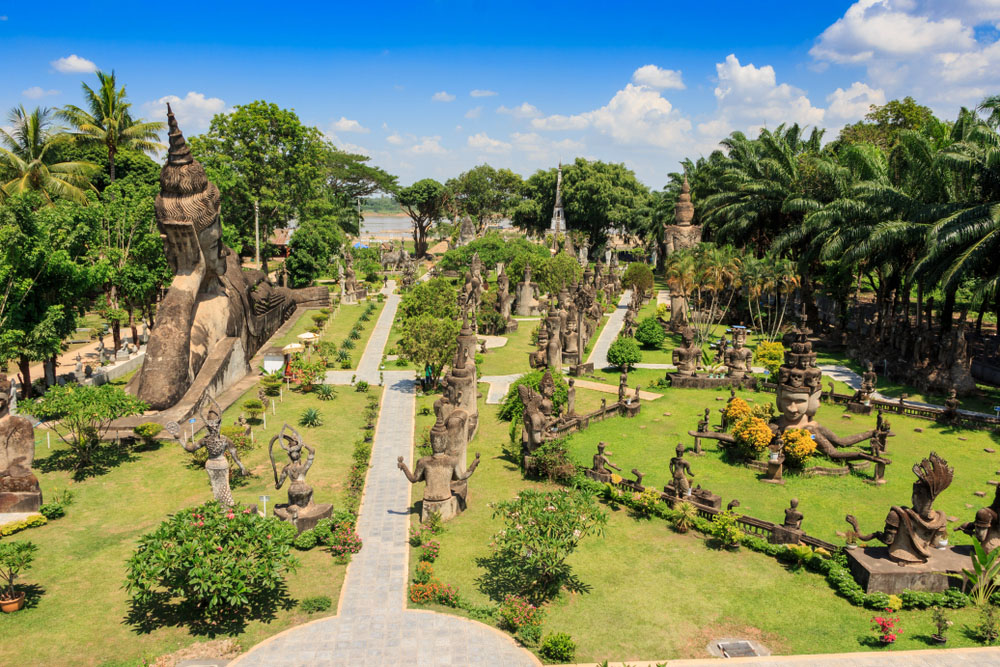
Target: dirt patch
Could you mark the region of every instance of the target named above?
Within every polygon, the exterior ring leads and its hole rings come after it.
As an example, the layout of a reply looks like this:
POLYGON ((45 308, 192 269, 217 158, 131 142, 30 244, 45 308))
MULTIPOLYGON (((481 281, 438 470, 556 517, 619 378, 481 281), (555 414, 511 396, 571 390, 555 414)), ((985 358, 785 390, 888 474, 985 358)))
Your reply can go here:
POLYGON ((725 637, 753 640, 762 644, 774 655, 782 655, 787 653, 787 648, 779 636, 763 632, 759 629, 751 626, 723 622, 702 627, 697 633, 689 636, 684 642, 677 645, 678 657, 683 658, 707 658, 712 657, 705 648, 712 640, 725 637))
POLYGON ((185 660, 210 658, 215 659, 234 659, 242 653, 242 649, 236 640, 228 638, 199 643, 181 649, 172 653, 161 656, 155 660, 152 667, 174 667, 180 662, 185 660))

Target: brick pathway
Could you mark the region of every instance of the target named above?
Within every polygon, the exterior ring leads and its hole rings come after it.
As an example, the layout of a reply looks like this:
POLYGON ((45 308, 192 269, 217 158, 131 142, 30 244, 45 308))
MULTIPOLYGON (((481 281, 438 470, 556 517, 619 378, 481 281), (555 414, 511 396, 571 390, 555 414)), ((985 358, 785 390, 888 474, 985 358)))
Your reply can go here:
MULTIPOLYGON (((334 665, 364 666, 437 665, 448 666, 471 665, 519 666, 540 664, 533 654, 518 646, 509 636, 489 626, 463 618, 426 611, 405 609, 408 578, 408 535, 411 485, 397 467, 398 455, 412 465, 416 381, 412 371, 382 371, 385 387, 357 529, 364 546, 348 566, 337 615, 292 628, 259 644, 230 664, 242 667, 334 665)), ((390 295, 369 341, 357 372, 358 378, 377 383, 382 354, 399 300, 398 295, 390 295)), ((339 381, 342 376, 328 373, 328 381, 339 381)))
POLYGON ((610 316, 593 347, 587 361, 594 363, 594 370, 601 370, 609 366, 607 355, 608 349, 617 337, 624 324, 624 319, 631 297, 631 290, 625 290, 620 299, 615 310, 610 316))
POLYGON ((489 387, 486 402, 488 404, 500 404, 509 390, 511 384, 524 374, 518 373, 516 374, 493 376, 483 376, 479 378, 479 382, 488 383, 489 387))

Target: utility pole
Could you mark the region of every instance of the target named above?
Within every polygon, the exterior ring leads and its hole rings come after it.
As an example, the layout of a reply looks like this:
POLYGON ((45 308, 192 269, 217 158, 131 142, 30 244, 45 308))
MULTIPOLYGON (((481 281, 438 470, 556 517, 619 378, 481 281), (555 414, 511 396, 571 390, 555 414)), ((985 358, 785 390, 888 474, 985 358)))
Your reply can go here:
POLYGON ((255 231, 255 261, 259 267, 261 262, 260 255, 260 242, 259 219, 259 201, 255 198, 254 203, 255 231))

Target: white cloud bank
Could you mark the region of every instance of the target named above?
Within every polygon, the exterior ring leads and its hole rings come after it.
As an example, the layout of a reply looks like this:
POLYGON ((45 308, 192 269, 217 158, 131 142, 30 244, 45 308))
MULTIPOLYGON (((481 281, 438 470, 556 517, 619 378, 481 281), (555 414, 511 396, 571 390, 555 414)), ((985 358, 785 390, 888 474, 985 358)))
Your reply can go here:
POLYGON ((227 111, 226 103, 220 98, 208 97, 202 93, 191 91, 182 98, 175 95, 166 95, 156 100, 144 103, 143 107, 153 120, 165 120, 166 112, 166 104, 170 104, 181 130, 187 134, 193 134, 207 129, 213 116, 227 111))
POLYGON ((495 96, 497 95, 497 92, 491 90, 481 89, 475 89, 470 92, 470 96, 476 98, 495 96))
POLYGON ((98 69, 94 62, 74 54, 69 56, 60 58, 50 63, 55 70, 61 73, 95 73, 98 69))
POLYGON ((657 67, 656 65, 648 64, 636 69, 632 76, 632 81, 637 84, 647 86, 658 89, 684 89, 685 86, 682 80, 681 71, 664 69, 657 67))
POLYGON ((339 120, 333 122, 332 127, 335 131, 342 132, 362 133, 366 134, 370 132, 369 128, 363 126, 359 121, 346 118, 342 116, 339 120))
POLYGON ((58 95, 60 91, 52 89, 46 90, 39 86, 33 86, 21 92, 23 96, 29 99, 39 99, 48 96, 58 95))

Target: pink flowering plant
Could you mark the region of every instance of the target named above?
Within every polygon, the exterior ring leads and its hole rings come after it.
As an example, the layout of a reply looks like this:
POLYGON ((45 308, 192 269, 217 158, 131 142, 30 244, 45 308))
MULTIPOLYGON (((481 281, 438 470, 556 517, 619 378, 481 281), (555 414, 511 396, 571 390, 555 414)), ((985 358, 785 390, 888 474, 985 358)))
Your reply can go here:
POLYGON ((421 545, 419 556, 419 561, 430 562, 434 562, 438 557, 440 549, 440 544, 435 540, 428 540, 421 545))
POLYGON ((871 619, 872 625, 872 629, 875 633, 878 640, 884 644, 892 644, 903 631, 897 628, 900 618, 890 616, 895 611, 890 608, 885 608, 885 616, 876 616, 871 619))
POLYGON ((209 617, 236 616, 261 608, 261 599, 278 599, 284 594, 284 575, 296 569, 298 562, 290 550, 296 534, 295 526, 272 517, 261 517, 249 507, 222 507, 215 501, 173 514, 155 530, 141 537, 137 549, 127 562, 125 587, 131 597, 132 607, 131 619, 138 623, 147 622, 151 610, 180 603, 186 613, 209 617))
POLYGON ((501 518, 504 525, 494 536, 490 545, 492 550, 488 557, 477 559, 477 564, 486 571, 478 580, 481 590, 495 600, 500 601, 511 595, 517 595, 537 606, 554 597, 563 588, 576 592, 586 592, 590 588, 576 577, 567 561, 582 539, 591 535, 602 535, 607 518, 593 495, 583 490, 562 488, 554 491, 523 490, 512 500, 493 504, 494 518, 501 518))

